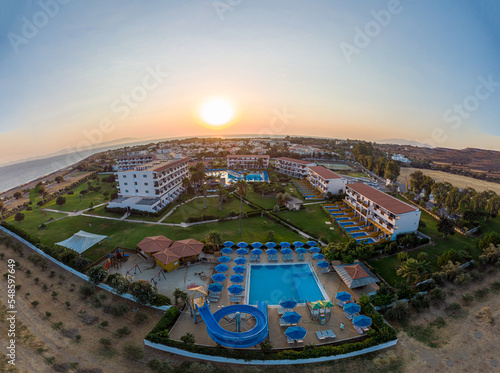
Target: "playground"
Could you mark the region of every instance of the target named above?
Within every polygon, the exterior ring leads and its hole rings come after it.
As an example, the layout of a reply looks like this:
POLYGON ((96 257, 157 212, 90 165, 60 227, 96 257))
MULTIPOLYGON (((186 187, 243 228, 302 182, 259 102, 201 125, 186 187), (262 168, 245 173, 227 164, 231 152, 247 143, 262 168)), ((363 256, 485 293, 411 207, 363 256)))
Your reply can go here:
MULTIPOLYGON (((154 258, 149 258, 146 260, 141 256, 136 253, 129 253, 128 260, 119 262, 117 266, 108 266, 108 274, 119 273, 127 277, 133 281, 141 280, 145 280, 157 286, 159 292, 171 298, 173 293, 176 288, 185 289, 189 286, 195 284, 207 287, 210 281, 210 276, 213 271, 214 265, 203 262, 198 263, 184 267, 180 267, 173 271, 167 273, 155 263, 154 258)), ((107 257, 100 264, 106 267, 107 261, 107 257)))

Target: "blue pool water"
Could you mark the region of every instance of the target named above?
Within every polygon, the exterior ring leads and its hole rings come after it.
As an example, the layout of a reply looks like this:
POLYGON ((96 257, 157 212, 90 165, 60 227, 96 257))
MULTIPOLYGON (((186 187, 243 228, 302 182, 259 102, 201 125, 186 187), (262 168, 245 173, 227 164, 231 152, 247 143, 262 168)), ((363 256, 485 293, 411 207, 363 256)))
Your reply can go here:
POLYGON ((269 305, 278 305, 281 299, 290 297, 301 303, 308 301, 324 300, 325 299, 315 278, 308 264, 283 264, 281 265, 251 265, 250 269, 249 304, 256 305, 258 301, 267 301, 269 305))
POLYGON ((367 234, 363 232, 358 232, 360 233, 350 233, 354 238, 358 238, 367 236, 367 234))
MULTIPOLYGON (((248 173, 246 176, 246 181, 253 182, 259 182, 266 181, 268 178, 267 172, 265 171, 261 173, 248 173)), ((240 173, 241 177, 237 177, 229 173, 227 175, 228 180, 237 180, 242 179, 244 175, 240 173)))
POLYGON ((372 238, 365 239, 361 238, 359 238, 355 240, 358 242, 364 242, 368 244, 373 243, 376 241, 372 238))

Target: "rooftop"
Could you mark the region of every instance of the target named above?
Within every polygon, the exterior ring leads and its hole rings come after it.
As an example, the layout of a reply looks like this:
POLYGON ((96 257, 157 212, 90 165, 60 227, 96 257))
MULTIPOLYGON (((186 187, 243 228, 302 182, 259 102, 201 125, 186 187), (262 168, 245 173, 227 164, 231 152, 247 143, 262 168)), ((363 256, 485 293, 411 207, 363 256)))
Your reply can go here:
POLYGON ((417 211, 418 209, 403 202, 393 197, 370 186, 363 183, 355 183, 347 185, 347 188, 351 189, 367 198, 390 212, 394 214, 402 214, 410 212, 417 211))
POLYGON ((227 158, 242 158, 246 157, 261 158, 270 158, 270 156, 268 155, 262 155, 251 154, 247 155, 227 155, 227 158))
POLYGON ((343 178, 334 172, 322 166, 311 166, 308 168, 317 174, 324 179, 328 180, 329 179, 338 179, 343 178))
POLYGON ((154 160, 139 166, 132 167, 125 169, 122 172, 147 171, 160 172, 173 167, 177 165, 188 161, 191 158, 183 158, 181 159, 168 159, 154 160))
POLYGON ((275 159, 277 160, 281 160, 289 162, 293 162, 299 164, 307 165, 308 164, 314 164, 314 162, 310 161, 306 161, 298 159, 286 157, 279 157, 275 159))

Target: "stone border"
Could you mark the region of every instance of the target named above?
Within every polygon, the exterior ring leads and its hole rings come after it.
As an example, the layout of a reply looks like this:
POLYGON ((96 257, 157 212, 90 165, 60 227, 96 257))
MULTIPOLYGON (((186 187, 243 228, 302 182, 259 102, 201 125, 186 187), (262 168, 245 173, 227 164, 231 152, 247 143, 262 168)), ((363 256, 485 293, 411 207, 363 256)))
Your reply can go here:
MULTIPOLYGON (((3 231, 14 238, 26 245, 31 249, 43 256, 55 264, 59 266, 63 269, 69 272, 87 282, 90 282, 87 275, 83 274, 68 266, 58 261, 57 260, 36 247, 32 244, 21 237, 2 226, 0 226, 0 230, 3 231)), ((132 294, 124 294, 120 295, 115 292, 114 289, 107 285, 102 283, 96 286, 111 293, 115 295, 132 301, 137 303, 133 298, 132 294)), ((171 306, 159 306, 146 305, 149 307, 164 311, 168 310, 171 306)))
POLYGON ((149 347, 174 354, 190 358, 221 363, 226 363, 246 365, 280 365, 303 364, 310 364, 343 359, 370 353, 397 345, 398 339, 357 351, 349 352, 351 353, 315 358, 291 360, 247 360, 200 354, 187 351, 144 340, 144 344, 149 347))

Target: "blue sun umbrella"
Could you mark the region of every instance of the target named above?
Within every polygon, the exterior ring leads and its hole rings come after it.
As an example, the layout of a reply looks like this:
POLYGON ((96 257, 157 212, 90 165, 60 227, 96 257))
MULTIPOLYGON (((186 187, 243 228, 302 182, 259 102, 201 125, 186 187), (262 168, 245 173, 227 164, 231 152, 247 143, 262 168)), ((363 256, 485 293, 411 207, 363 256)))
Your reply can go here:
POLYGON ((250 245, 254 248, 259 248, 264 245, 260 242, 254 242, 250 245))
POLYGON ((312 253, 317 253, 321 252, 321 249, 318 247, 313 247, 308 250, 312 253))
POLYGON ((223 248, 222 248, 221 252, 224 254, 230 254, 234 251, 229 247, 225 247, 223 248))
POLYGON ((293 241, 293 246, 296 247, 303 247, 304 245, 305 244, 299 241, 295 241, 294 243, 293 241))
POLYGON ((212 276, 212 280, 216 282, 223 282, 228 277, 222 273, 217 273, 213 275, 212 276))
POLYGON ((285 309, 292 309, 297 305, 297 301, 292 298, 283 298, 279 303, 280 306, 285 309))
POLYGON ((246 263, 247 261, 247 259, 243 257, 239 257, 234 260, 234 261, 237 265, 241 265, 246 263))
POLYGON ((353 324, 357 326, 362 328, 366 328, 372 325, 372 319, 364 315, 360 315, 353 318, 353 324))
POLYGON ((276 249, 272 248, 267 250, 266 249, 266 253, 269 255, 273 255, 277 254, 278 251, 276 249))
POLYGON ((233 271, 236 273, 244 273, 246 271, 246 267, 245 267, 241 265, 238 265, 233 267, 233 271))
POLYGON ((325 268, 329 267, 329 263, 325 261, 320 261, 316 264, 321 268, 325 268))
POLYGON ((306 244, 307 246, 312 247, 317 246, 317 243, 314 241, 308 241, 306 244))
POLYGON ((283 248, 281 251, 281 253, 287 255, 285 254, 289 254, 293 251, 289 248, 283 248))
POLYGON ((313 255, 313 258, 317 260, 322 260, 326 257, 324 255, 320 253, 317 253, 313 255))
POLYGON ((251 253, 258 256, 262 254, 263 252, 260 248, 256 248, 252 250, 251 249, 251 253))
POLYGON ((230 281, 233 283, 240 283, 244 281, 244 276, 240 274, 235 274, 230 277, 230 281))
POLYGON ((300 314, 295 311, 290 311, 292 312, 285 312, 281 318, 284 321, 289 324, 297 324, 300 320, 302 317, 300 314))
POLYGON ((293 327, 288 327, 284 334, 289 338, 295 340, 303 340, 307 333, 307 330, 302 327, 298 326, 291 326, 293 327))
POLYGON ((244 248, 240 248, 236 250, 236 253, 239 255, 244 255, 248 254, 248 249, 244 248))
POLYGON ((226 265, 224 264, 220 264, 216 266, 215 269, 218 272, 225 272, 230 268, 226 265))
POLYGON ((241 248, 246 248, 248 245, 248 243, 244 242, 240 242, 235 245, 241 248))
POLYGON ((227 263, 231 261, 231 258, 227 256, 222 256, 218 258, 218 262, 221 263, 227 263))
POLYGON ((297 248, 296 251, 295 249, 296 253, 300 254, 304 254, 307 253, 307 249, 306 249, 302 247, 299 247, 301 248, 297 248))
POLYGON ((338 292, 335 297, 338 300, 342 302, 346 302, 352 299, 350 298, 352 297, 350 293, 343 291, 342 292, 338 292))
POLYGON ((361 309, 361 308, 358 304, 354 303, 347 303, 343 308, 344 311, 351 314, 359 313, 361 309))
POLYGON ((229 285, 228 290, 230 294, 234 294, 236 295, 241 294, 244 290, 244 288, 240 285, 234 285, 234 284, 230 286, 229 285))
POLYGON ((288 242, 280 242, 279 246, 282 247, 289 247, 292 245, 288 242))
POLYGON ((222 291, 223 287, 223 285, 219 283, 213 283, 209 285, 208 288, 209 291, 215 293, 220 293, 222 291))
POLYGON ((268 248, 273 248, 277 246, 276 243, 272 242, 268 242, 264 245, 268 248))
POLYGON ((230 241, 227 241, 222 244, 226 247, 230 247, 234 246, 234 242, 230 241))

